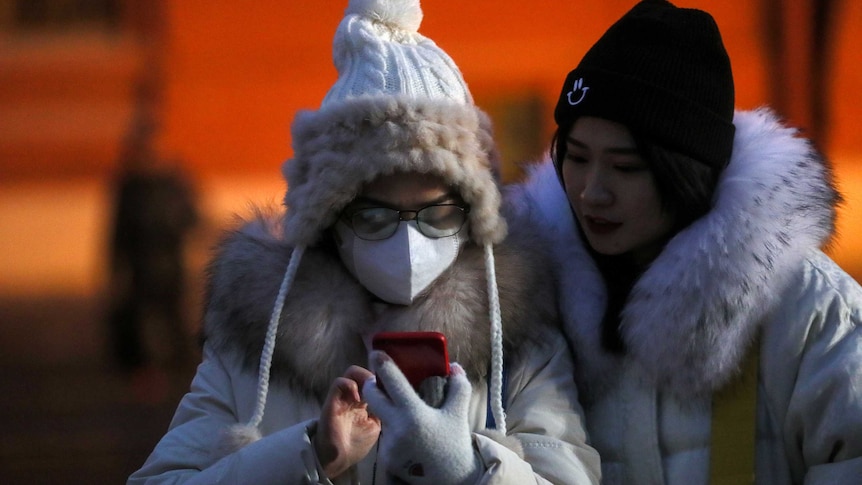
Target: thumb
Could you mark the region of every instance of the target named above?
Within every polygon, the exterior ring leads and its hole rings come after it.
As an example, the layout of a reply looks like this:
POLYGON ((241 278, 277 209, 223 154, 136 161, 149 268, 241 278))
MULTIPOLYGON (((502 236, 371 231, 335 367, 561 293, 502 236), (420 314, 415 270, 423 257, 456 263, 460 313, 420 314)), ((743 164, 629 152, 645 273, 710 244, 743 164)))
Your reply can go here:
POLYGON ((457 363, 450 364, 450 374, 446 400, 441 408, 448 413, 455 415, 465 415, 467 411, 472 391, 472 387, 463 368, 457 363))
POLYGON ((362 392, 363 399, 368 405, 370 410, 377 415, 383 414, 390 410, 392 406, 388 397, 378 385, 376 377, 369 377, 363 385, 362 392))

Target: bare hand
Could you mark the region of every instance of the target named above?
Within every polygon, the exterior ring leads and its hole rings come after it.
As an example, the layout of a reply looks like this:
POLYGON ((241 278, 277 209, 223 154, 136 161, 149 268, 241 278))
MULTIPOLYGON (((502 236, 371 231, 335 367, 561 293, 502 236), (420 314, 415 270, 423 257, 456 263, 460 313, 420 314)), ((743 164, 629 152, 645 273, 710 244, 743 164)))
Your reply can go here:
POLYGON ((322 410, 316 433, 313 440, 315 450, 326 475, 330 479, 337 477, 366 456, 377 440, 381 429, 380 420, 368 412, 366 403, 360 398, 360 390, 367 379, 374 376, 371 372, 361 367, 351 366, 342 377, 337 378, 331 386, 322 410))

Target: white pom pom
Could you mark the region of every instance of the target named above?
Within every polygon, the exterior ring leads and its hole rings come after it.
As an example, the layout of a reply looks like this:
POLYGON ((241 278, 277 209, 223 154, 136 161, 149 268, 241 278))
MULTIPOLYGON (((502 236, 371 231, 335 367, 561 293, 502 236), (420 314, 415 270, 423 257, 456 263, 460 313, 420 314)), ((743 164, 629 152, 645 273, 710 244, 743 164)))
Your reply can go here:
POLYGON ((247 424, 235 424, 222 431, 219 441, 214 450, 216 460, 239 450, 244 447, 261 439, 262 436, 258 428, 247 424))
POLYGON ((345 13, 348 15, 355 14, 359 15, 412 32, 417 32, 422 20, 423 16, 419 0, 350 0, 350 1, 345 13))

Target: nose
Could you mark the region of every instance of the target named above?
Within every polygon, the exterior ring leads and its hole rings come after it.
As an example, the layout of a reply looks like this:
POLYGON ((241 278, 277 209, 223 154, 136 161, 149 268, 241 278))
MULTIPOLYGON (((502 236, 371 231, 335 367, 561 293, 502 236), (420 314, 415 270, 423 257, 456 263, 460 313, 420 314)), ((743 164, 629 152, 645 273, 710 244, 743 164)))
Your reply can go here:
POLYGON ((612 204, 614 200, 613 192, 611 191, 603 173, 599 170, 594 170, 588 175, 583 189, 580 195, 583 202, 589 205, 604 206, 612 204))
POLYGON ((412 210, 398 210, 399 216, 399 221, 410 221, 418 218, 418 211, 412 210))

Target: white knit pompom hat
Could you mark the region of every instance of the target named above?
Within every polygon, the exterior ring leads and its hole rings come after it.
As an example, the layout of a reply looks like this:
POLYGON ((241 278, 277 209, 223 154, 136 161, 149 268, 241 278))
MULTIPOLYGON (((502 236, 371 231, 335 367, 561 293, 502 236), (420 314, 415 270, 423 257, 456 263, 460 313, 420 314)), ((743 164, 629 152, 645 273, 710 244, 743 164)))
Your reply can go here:
POLYGON ((294 156, 282 166, 287 183, 284 237, 294 248, 273 310, 260 360, 257 404, 250 423, 233 427, 230 438, 236 447, 258 439, 268 391, 270 369, 283 305, 306 247, 314 246, 325 231, 335 223, 341 210, 358 195, 364 185, 379 176, 399 172, 436 173, 457 189, 471 209, 468 216, 471 241, 484 247, 488 290, 491 349, 491 406, 497 430, 505 434, 505 418, 502 406, 502 329, 492 247, 506 236, 506 225, 499 213, 500 195, 495 169, 499 161, 488 117, 475 106, 460 71, 449 56, 432 41, 417 32, 422 16, 419 0, 351 0, 334 37, 333 55, 338 77, 317 111, 299 111, 292 125, 294 156))
POLYGON ((459 70, 451 58, 431 40, 417 32, 423 16, 418 1, 402 0, 352 0, 346 10, 346 15, 336 32, 333 47, 333 58, 339 77, 322 102, 322 107, 342 101, 346 98, 368 95, 381 94, 385 95, 400 94, 413 98, 449 99, 461 105, 472 104, 472 98, 459 70))
POLYGON ((351 0, 334 38, 333 55, 338 77, 317 111, 299 111, 292 125, 293 158, 285 162, 283 170, 288 186, 284 204, 288 207, 284 228, 286 240, 295 246, 315 244, 322 233, 334 223, 343 207, 354 199, 364 184, 379 176, 397 171, 431 172, 439 175, 458 188, 466 202, 471 206, 470 223, 472 239, 481 244, 500 242, 506 233, 505 223, 499 215, 500 196, 494 170, 499 163, 488 117, 475 106, 462 75, 452 59, 432 41, 417 32, 422 16, 418 0, 351 0))

